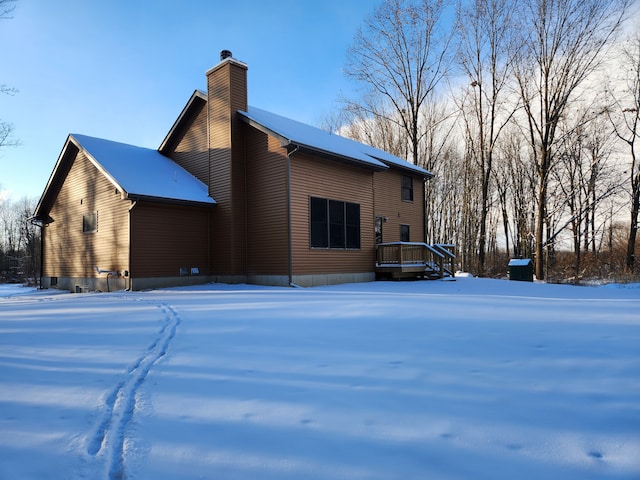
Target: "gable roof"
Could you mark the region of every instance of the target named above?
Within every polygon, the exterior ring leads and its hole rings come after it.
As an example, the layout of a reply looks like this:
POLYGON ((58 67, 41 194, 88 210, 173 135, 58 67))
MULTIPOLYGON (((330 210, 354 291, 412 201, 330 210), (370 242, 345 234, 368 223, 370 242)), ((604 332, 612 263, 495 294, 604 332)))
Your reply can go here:
POLYGON ((238 111, 245 122, 263 132, 272 135, 279 139, 283 147, 299 148, 323 155, 327 155, 379 170, 383 170, 389 167, 396 167, 427 178, 434 176, 431 172, 374 147, 302 123, 267 111, 250 106, 247 112, 238 111))
POLYGON ((214 200, 208 196, 208 189, 206 185, 174 161, 155 150, 73 133, 71 137, 78 141, 81 147, 111 181, 123 191, 128 198, 147 198, 164 199, 195 203, 215 204, 214 200))
POLYGON ((122 192, 122 197, 133 200, 146 199, 168 202, 213 205, 217 203, 208 194, 207 186, 175 162, 155 150, 78 134, 70 134, 67 140, 36 209, 35 217, 44 221, 65 179, 78 152, 83 151, 89 160, 117 188, 122 192))
POLYGON ((175 142, 179 141, 178 134, 186 129, 195 116, 207 103, 207 94, 199 90, 195 90, 180 114, 165 137, 157 151, 163 152, 175 146, 175 142))

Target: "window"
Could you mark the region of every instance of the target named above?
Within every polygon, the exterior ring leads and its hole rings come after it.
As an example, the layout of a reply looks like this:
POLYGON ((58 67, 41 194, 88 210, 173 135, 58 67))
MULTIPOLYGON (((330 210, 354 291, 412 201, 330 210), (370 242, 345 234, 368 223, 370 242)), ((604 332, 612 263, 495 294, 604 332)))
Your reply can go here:
POLYGON ((402 178, 402 190, 401 195, 403 201, 413 201, 413 179, 411 176, 403 175, 402 178))
POLYGON ((345 239, 346 235, 345 230, 345 206, 344 202, 329 200, 329 248, 345 248, 345 239))
POLYGON ((345 218, 346 248, 351 249, 360 249, 360 205, 352 203, 345 203, 345 218))
POLYGON ((328 211, 327 200, 313 197, 310 200, 311 222, 311 247, 322 248, 328 248, 328 211))
POLYGON ((410 226, 408 225, 400 225, 400 241, 403 242, 410 242, 410 226))
POLYGON ((310 242, 312 248, 360 249, 360 204, 310 197, 310 242))
POLYGON ((97 231, 98 227, 98 212, 91 212, 91 213, 83 215, 83 233, 89 233, 97 231))

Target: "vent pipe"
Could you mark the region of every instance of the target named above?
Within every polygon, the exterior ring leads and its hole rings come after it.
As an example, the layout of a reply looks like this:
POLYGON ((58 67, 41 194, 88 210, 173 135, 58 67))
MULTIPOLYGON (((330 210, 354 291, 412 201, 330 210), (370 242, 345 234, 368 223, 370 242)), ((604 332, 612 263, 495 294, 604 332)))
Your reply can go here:
POLYGON ((224 61, 225 59, 233 57, 232 56, 232 52, 229 50, 222 50, 220 53, 220 61, 224 61))

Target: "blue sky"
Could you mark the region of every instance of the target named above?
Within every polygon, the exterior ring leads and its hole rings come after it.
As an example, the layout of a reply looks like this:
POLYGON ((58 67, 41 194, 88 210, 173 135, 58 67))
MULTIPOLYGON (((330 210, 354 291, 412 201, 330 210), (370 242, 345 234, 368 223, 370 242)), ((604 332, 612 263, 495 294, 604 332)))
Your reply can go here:
POLYGON ((22 146, 0 149, 0 190, 5 198, 40 197, 68 134, 79 133, 152 148, 158 147, 195 88, 205 89, 205 72, 219 61, 219 50, 231 49, 235 58, 248 64, 249 104, 307 123, 316 124, 336 109, 336 101, 341 93, 349 94, 353 88, 342 72, 347 50, 357 30, 378 2, 371 0, 236 0, 232 2, 188 0, 180 2, 161 0, 116 0, 104 1, 62 0, 18 0, 12 19, 0 21, 0 43, 3 47, 0 83, 19 89, 15 96, 0 95, 0 118, 13 123, 22 146))

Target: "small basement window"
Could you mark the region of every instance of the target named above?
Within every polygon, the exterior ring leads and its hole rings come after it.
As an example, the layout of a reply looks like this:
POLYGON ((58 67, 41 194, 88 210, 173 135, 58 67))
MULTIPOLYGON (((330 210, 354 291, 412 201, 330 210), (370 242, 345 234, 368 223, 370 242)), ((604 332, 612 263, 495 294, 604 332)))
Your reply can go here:
POLYGON ((83 215, 83 233, 89 233, 96 232, 98 228, 98 211, 83 215))

